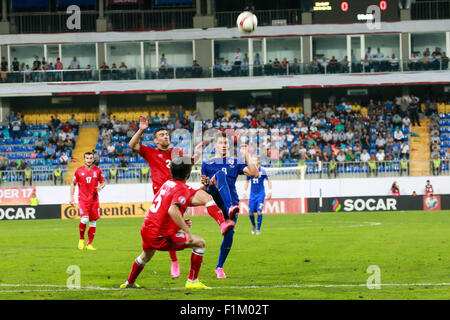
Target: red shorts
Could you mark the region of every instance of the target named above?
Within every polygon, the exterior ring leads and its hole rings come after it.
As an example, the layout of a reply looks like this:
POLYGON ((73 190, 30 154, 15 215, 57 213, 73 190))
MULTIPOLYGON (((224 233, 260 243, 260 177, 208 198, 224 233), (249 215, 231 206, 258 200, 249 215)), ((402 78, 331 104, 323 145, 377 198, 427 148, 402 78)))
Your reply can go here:
POLYGON ((100 218, 99 202, 98 201, 94 202, 85 202, 79 201, 79 209, 80 215, 81 217, 85 216, 89 216, 89 220, 96 220, 100 218))
POLYGON ((153 250, 164 251, 178 251, 183 250, 189 247, 186 243, 186 235, 182 232, 177 233, 170 236, 155 236, 154 234, 150 234, 147 229, 143 228, 141 230, 141 236, 143 241, 142 245, 143 251, 149 251, 153 250))

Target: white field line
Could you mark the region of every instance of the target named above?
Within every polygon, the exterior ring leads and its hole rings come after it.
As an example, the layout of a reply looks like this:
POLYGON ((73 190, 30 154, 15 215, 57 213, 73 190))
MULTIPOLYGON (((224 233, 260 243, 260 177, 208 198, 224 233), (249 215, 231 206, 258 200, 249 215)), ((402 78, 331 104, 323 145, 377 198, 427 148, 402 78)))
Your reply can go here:
MULTIPOLYGON (((55 288, 53 289, 27 289, 5 290, 0 290, 0 293, 7 293, 52 292, 90 291, 122 291, 126 289, 114 288, 110 288, 90 286, 77 288, 67 288, 67 286, 59 285, 37 284, 0 284, 0 287, 40 287, 55 288)), ((301 285, 293 284, 295 285, 285 285, 263 286, 239 286, 211 287, 214 289, 261 289, 284 288, 295 288, 299 289, 312 288, 330 288, 353 287, 367 287, 367 284, 333 284, 323 285, 319 284, 301 285)), ((381 287, 400 287, 421 286, 425 287, 428 286, 432 287, 443 286, 450 286, 450 283, 413 283, 395 284, 387 283, 385 284, 380 284, 381 287)), ((155 290, 159 291, 164 290, 185 290, 185 287, 175 287, 173 288, 150 288, 130 289, 133 290, 155 290)))

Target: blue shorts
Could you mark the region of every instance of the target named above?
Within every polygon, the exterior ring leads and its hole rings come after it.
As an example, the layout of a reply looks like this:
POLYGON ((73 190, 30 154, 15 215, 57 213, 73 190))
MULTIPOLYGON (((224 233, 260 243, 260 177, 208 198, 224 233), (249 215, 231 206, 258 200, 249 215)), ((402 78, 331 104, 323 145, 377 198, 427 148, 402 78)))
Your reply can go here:
POLYGON ((259 197, 255 198, 250 198, 249 203, 249 213, 262 212, 263 210, 265 199, 264 197, 259 197))

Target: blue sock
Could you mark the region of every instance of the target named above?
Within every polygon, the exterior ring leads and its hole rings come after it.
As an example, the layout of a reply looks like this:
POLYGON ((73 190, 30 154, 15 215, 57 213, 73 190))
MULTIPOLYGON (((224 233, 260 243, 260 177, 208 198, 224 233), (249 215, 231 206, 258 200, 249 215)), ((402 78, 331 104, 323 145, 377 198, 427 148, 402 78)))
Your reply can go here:
POLYGON ((223 241, 220 248, 220 253, 218 261, 216 268, 222 268, 229 253, 231 249, 233 241, 234 230, 229 232, 225 237, 224 235, 223 241))
POLYGON ((228 215, 228 211, 229 209, 232 205, 232 201, 229 187, 227 182, 225 173, 223 171, 219 171, 215 174, 215 178, 217 182, 217 188, 220 194, 224 204, 226 211, 224 214, 228 215))
POLYGON ((249 217, 253 227, 255 228, 256 227, 255 222, 255 218, 253 213, 249 213, 249 217))
POLYGON ((257 230, 260 230, 263 218, 263 215, 262 214, 258 214, 257 217, 257 230))

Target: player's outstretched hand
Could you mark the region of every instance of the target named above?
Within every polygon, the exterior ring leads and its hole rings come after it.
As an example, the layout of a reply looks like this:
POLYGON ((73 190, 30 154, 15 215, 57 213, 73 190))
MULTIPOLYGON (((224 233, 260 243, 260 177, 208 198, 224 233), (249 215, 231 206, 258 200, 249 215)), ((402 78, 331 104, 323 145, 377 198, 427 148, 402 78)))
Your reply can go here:
POLYGON ((147 117, 141 116, 140 119, 139 125, 139 129, 144 131, 147 130, 148 126, 148 121, 147 117))
POLYGON ((248 145, 246 144, 241 144, 240 147, 240 152, 242 155, 246 155, 244 154, 248 153, 248 145))
POLYGON ((73 198, 71 198, 69 202, 70 205, 73 206, 75 205, 75 202, 73 198))

